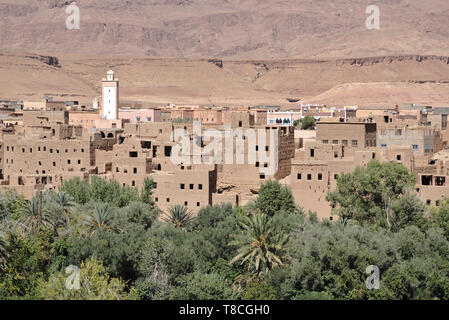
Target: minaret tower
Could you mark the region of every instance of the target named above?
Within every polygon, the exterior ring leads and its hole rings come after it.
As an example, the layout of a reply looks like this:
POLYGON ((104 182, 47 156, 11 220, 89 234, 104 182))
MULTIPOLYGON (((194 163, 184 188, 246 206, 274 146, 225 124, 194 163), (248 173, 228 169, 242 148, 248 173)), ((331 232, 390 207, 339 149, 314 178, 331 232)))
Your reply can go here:
POLYGON ((118 119, 119 94, 119 79, 114 77, 114 71, 110 70, 107 73, 107 77, 103 78, 102 85, 103 89, 102 98, 102 102, 101 115, 103 119, 107 119, 112 120, 118 119))

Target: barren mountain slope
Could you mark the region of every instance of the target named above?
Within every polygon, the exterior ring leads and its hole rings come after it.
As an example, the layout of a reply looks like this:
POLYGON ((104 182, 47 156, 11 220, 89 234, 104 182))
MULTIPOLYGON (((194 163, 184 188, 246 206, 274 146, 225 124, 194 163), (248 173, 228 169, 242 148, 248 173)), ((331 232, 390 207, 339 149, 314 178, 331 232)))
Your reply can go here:
POLYGON ((49 95, 66 99, 78 99, 85 103, 89 103, 96 97, 101 96, 101 80, 109 67, 113 67, 120 80, 121 100, 159 104, 173 103, 184 104, 228 104, 249 105, 262 104, 291 105, 287 98, 297 98, 304 102, 315 102, 342 105, 387 105, 413 102, 418 103, 449 104, 449 58, 433 56, 406 56, 335 60, 237 60, 224 60, 165 58, 135 58, 108 56, 94 57, 73 55, 53 57, 3 50, 0 53, 0 98, 37 99, 45 95, 49 95))
POLYGON ((0 0, 0 47, 32 51, 55 55, 76 53, 81 54, 123 54, 129 56, 192 57, 227 57, 249 59, 340 57, 358 57, 412 54, 449 55, 449 0, 340 0, 336 1, 324 0, 135 0, 77 0, 77 5, 80 9, 80 30, 66 30, 65 22, 68 16, 64 10, 72 2, 68 0, 0 0), (365 25, 367 5, 379 5, 381 30, 366 30, 365 25))

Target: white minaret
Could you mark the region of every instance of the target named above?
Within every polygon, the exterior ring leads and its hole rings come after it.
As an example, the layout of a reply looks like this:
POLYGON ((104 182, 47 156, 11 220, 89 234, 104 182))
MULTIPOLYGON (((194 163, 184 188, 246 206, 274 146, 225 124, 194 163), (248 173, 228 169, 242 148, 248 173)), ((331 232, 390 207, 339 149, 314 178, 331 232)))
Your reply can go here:
POLYGON ((103 119, 108 119, 113 120, 118 119, 119 94, 119 79, 114 77, 114 71, 110 70, 107 73, 107 77, 103 79, 102 83, 103 89, 102 100, 102 111, 101 115, 103 119))

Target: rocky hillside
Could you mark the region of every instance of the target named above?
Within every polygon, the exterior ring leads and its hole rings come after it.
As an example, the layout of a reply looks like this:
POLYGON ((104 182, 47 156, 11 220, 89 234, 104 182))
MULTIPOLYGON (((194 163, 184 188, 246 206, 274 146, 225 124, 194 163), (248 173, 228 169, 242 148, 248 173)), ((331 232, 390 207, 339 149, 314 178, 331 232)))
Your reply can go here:
POLYGON ((75 2, 80 10, 80 30, 66 30, 65 22, 68 16, 64 10, 73 1, 65 0, 0 0, 0 47, 18 49, 50 55, 71 54, 117 54, 131 56, 261 59, 286 58, 327 58, 332 57, 349 58, 411 54, 449 56, 449 0, 341 0, 337 1, 325 0, 134 0, 79 0, 75 2), (376 4, 380 7, 381 30, 366 30, 365 21, 368 16, 365 12, 367 5, 376 4))
POLYGON ((115 70, 120 80, 121 101, 138 102, 157 105, 169 103, 188 104, 203 104, 250 105, 263 104, 291 106, 293 102, 314 102, 338 105, 385 106, 404 103, 417 103, 447 105, 449 101, 449 57, 437 56, 390 56, 348 59, 298 59, 262 60, 159 58, 103 56, 97 57, 73 55, 46 56, 9 50, 0 50, 0 98, 39 99, 45 95, 66 99, 78 99, 87 104, 101 95, 101 80, 110 66, 115 70))

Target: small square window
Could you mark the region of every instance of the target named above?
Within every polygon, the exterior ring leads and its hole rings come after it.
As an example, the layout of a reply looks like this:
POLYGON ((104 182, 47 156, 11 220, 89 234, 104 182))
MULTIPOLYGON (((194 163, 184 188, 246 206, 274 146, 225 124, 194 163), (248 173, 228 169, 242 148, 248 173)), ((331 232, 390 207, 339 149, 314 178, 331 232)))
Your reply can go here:
POLYGON ((185 184, 181 184, 180 187, 181 190, 184 190, 185 188, 185 184))
POLYGON ((194 184, 190 184, 189 186, 190 190, 193 190, 194 188, 194 184))
POLYGON ((307 180, 312 180, 312 174, 307 174, 307 180))
POLYGON ((397 161, 401 161, 401 155, 397 155, 396 159, 397 157, 397 161))
POLYGON ((302 174, 300 173, 297 174, 297 179, 300 180, 302 179, 302 174))
POLYGON ((199 190, 202 190, 203 189, 203 185, 201 184, 198 185, 199 190))
POLYGON ((318 175, 318 180, 322 180, 323 176, 320 172, 318 175))

